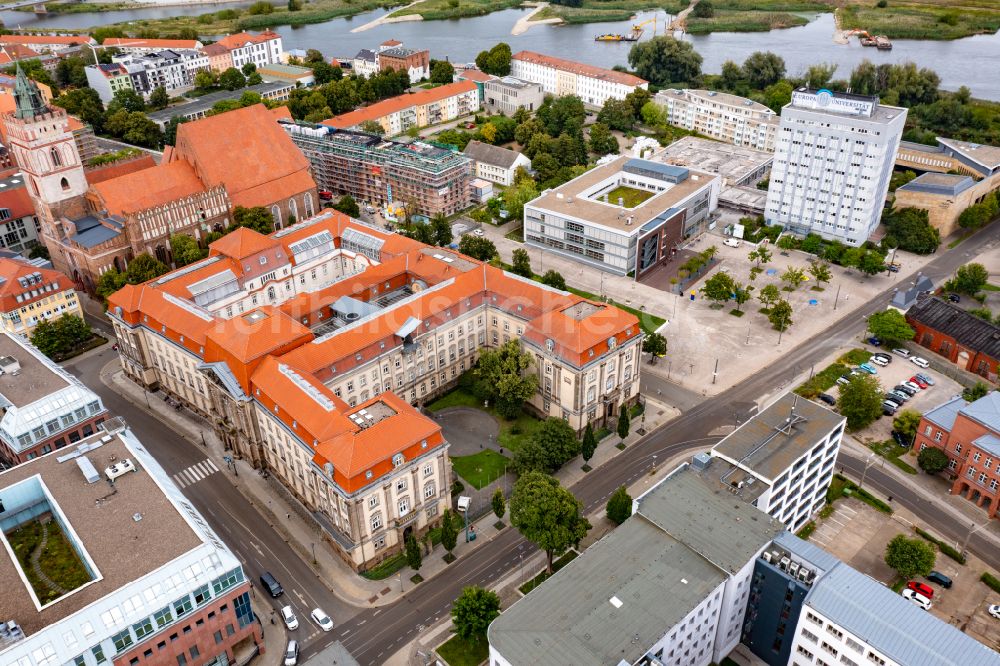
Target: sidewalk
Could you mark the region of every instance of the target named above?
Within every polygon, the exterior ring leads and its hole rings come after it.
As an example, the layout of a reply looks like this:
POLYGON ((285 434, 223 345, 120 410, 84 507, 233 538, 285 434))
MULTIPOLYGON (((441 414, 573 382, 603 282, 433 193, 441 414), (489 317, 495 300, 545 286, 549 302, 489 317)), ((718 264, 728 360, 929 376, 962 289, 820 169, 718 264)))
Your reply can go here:
MULTIPOLYGON (((872 456, 875 463, 872 466, 889 475, 944 511, 950 514, 958 524, 966 525, 973 524, 978 526, 990 523, 987 527, 976 532, 993 542, 1000 549, 1000 523, 989 521, 984 510, 977 507, 962 496, 950 494, 951 484, 940 477, 924 473, 913 461, 908 460, 917 471, 917 475, 907 474, 888 461, 884 460, 852 436, 844 436, 842 447, 861 457, 872 456)), ((934 532, 931 526, 928 531, 934 532)))
MULTIPOLYGON (((306 509, 272 476, 265 479, 244 461, 239 460, 234 463, 239 474, 228 478, 245 498, 264 516, 270 527, 280 534, 314 570, 318 578, 337 596, 347 603, 364 607, 382 606, 396 602, 415 585, 409 580, 416 572, 406 566, 394 576, 383 580, 369 580, 355 573, 331 550, 323 545, 321 529, 306 509)), ((206 447, 206 453, 221 469, 225 469, 223 446, 206 422, 187 410, 159 410, 147 407, 143 389, 125 377, 117 360, 112 360, 101 370, 101 382, 130 401, 136 408, 145 410, 179 435, 193 444, 206 447)), ((474 542, 466 543, 462 534, 453 553, 458 558, 490 542, 500 531, 493 525, 498 521, 488 506, 493 489, 489 487, 478 493, 478 505, 486 509, 484 515, 472 523, 478 536, 474 542)), ((426 554, 419 573, 426 581, 448 568, 443 547, 437 546, 430 554, 426 554)), ((646 431, 651 430, 677 415, 678 411, 650 400, 647 404, 646 431)), ((595 469, 621 451, 615 447, 618 435, 611 435, 600 444, 590 464, 595 469)), ((582 461, 578 458, 568 462, 556 476, 565 487, 571 485, 583 477, 582 461)), ((626 445, 633 443, 642 436, 636 432, 640 426, 640 419, 633 422, 633 430, 626 440, 626 445)), ((158 406, 155 398, 149 405, 158 406)))

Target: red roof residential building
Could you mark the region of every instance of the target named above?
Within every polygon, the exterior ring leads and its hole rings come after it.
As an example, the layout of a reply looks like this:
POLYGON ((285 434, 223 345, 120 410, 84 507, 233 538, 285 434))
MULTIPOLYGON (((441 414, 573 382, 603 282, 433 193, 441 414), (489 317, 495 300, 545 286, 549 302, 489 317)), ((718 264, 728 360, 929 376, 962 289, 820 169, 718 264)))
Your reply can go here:
POLYGON ((10 333, 29 336, 39 322, 56 319, 67 314, 83 318, 80 302, 69 277, 55 270, 39 267, 20 258, 0 257, 0 316, 3 322, 3 329, 10 333))
POLYGON ((138 51, 169 49, 200 49, 204 46, 199 40, 176 39, 133 38, 106 38, 102 44, 103 47, 109 48, 116 48, 122 51, 138 51))
POLYGON ((252 62, 258 67, 262 67, 280 62, 283 49, 281 36, 269 29, 259 33, 242 32, 226 36, 211 45, 205 46, 203 50, 209 57, 212 70, 220 71, 229 67, 241 68, 246 64, 252 62))
POLYGON ((459 81, 414 93, 409 93, 390 98, 363 108, 322 121, 322 124, 341 129, 359 128, 366 120, 380 123, 388 136, 392 136, 401 133, 414 126, 421 127, 446 121, 478 111, 480 107, 478 88, 473 81, 459 81))
POLYGON ((546 93, 561 95, 575 94, 586 104, 599 107, 609 98, 621 99, 637 88, 648 89, 648 82, 634 75, 574 61, 554 57, 530 51, 520 51, 511 57, 511 76, 521 79, 541 84, 546 93))
POLYGON ((321 214, 266 236, 243 227, 211 244, 208 258, 142 285, 127 287, 110 297, 109 307, 126 373, 143 384, 161 388, 211 419, 220 437, 240 455, 275 474, 320 520, 340 555, 355 568, 365 569, 401 548, 406 536, 428 530, 449 502, 450 468, 439 424, 421 415, 418 407, 456 385, 459 375, 471 369, 481 351, 513 342, 531 355, 539 389, 527 405, 537 415, 563 417, 577 430, 616 418, 620 406, 637 399, 642 331, 634 315, 508 273, 448 249, 433 247, 370 227, 328 209, 321 214))

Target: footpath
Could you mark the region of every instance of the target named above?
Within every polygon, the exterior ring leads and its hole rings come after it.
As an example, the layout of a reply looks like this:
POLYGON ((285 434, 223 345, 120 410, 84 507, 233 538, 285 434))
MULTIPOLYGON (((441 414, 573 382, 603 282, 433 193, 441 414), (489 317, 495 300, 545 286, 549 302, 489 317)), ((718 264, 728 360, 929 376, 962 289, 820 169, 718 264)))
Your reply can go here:
MULTIPOLYGON (((313 569, 320 581, 344 602, 361 607, 375 607, 394 603, 414 586, 409 579, 416 573, 406 566, 385 580, 370 580, 355 573, 330 549, 322 545, 322 530, 305 507, 300 503, 272 476, 265 478, 244 461, 236 460, 234 464, 239 475, 227 478, 313 569)), ((127 399, 138 409, 143 409, 192 444, 205 447, 207 455, 223 470, 226 466, 222 458, 227 455, 221 442, 203 419, 187 410, 160 409, 158 396, 147 403, 149 394, 125 376, 117 360, 112 360, 101 369, 101 382, 127 399)), ((458 558, 489 543, 498 533, 496 516, 489 509, 471 523, 477 535, 476 540, 468 543, 461 536, 453 554, 458 558)), ((647 400, 645 430, 650 431, 676 416, 679 412, 671 407, 647 400)), ((617 435, 611 435, 600 443, 590 463, 594 474, 599 474, 598 467, 620 453, 617 435)), ((426 581, 446 570, 443 547, 438 546, 425 556, 419 574, 426 581)), ((585 476, 580 458, 568 462, 556 475, 564 487, 573 485, 585 476)), ((476 507, 488 507, 493 488, 485 488, 475 495, 472 514, 476 514, 476 507)), ((639 432, 641 420, 635 419, 632 431, 625 440, 626 448, 643 436, 639 432)))

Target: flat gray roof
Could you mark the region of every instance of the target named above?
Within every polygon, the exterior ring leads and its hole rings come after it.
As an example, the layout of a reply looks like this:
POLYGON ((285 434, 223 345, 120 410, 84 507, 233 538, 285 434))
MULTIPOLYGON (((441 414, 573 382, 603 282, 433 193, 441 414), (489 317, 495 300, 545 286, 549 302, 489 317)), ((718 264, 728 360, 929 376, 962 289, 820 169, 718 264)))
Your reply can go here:
POLYGON ((696 169, 721 176, 726 184, 735 184, 757 171, 773 162, 774 157, 772 153, 691 136, 686 136, 650 156, 650 160, 696 169))
POLYGON ((542 585, 501 614, 489 627, 489 642, 510 664, 523 665, 579 666, 635 663, 663 634, 664 630, 678 623, 727 578, 724 574, 689 548, 639 516, 634 516, 592 546, 542 585))
POLYGON ((294 84, 284 81, 274 81, 253 85, 234 91, 219 91, 206 94, 190 102, 165 108, 148 114, 149 118, 158 123, 167 123, 175 116, 182 116, 200 113, 209 109, 216 103, 223 100, 239 99, 245 91, 256 92, 262 95, 285 89, 294 89, 294 84))
POLYGON ((914 666, 1000 666, 1000 654, 918 607, 884 585, 842 563, 840 563, 818 579, 805 599, 805 605, 817 611, 898 663, 914 666))
POLYGON ((818 441, 844 422, 844 417, 816 403, 791 393, 786 393, 769 407, 755 415, 713 447, 713 451, 739 463, 759 476, 772 481, 782 474, 797 459, 808 452, 818 441))
POLYGON ((968 403, 959 395, 953 397, 946 402, 924 413, 924 418, 933 423, 950 432, 953 426, 958 414, 968 403))
POLYGON ((16 407, 25 407, 69 385, 65 378, 36 356, 13 340, 9 334, 0 334, 0 357, 12 357, 21 365, 18 375, 10 374, 0 375, 0 394, 16 407))
POLYGON ((707 479, 685 464, 644 495, 638 499, 638 513, 677 540, 682 542, 727 573, 735 573, 785 529, 780 522, 707 479))

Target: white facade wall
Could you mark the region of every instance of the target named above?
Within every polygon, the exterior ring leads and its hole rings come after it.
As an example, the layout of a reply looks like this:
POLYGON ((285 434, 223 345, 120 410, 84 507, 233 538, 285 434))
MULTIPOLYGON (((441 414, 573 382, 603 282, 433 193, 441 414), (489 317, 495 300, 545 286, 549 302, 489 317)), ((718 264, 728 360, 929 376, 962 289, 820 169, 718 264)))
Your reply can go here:
POLYGON ((551 66, 517 59, 512 60, 511 76, 543 85, 544 92, 556 95, 574 94, 582 99, 584 103, 593 106, 601 106, 609 99, 624 99, 627 95, 638 87, 648 89, 647 83, 635 86, 614 82, 561 70, 551 66))
POLYGON ((738 146, 744 146, 767 152, 774 152, 778 126, 777 117, 773 115, 770 121, 761 117, 763 112, 745 105, 736 105, 727 103, 715 98, 705 98, 700 95, 688 92, 683 95, 661 92, 656 95, 655 101, 666 109, 669 124, 702 134, 738 146))
POLYGON ((905 666, 874 649, 862 638, 849 632, 807 605, 803 607, 795 633, 790 655, 790 666, 887 666, 905 666))
POLYGON ((512 165, 508 168, 479 161, 475 161, 476 176, 488 181, 508 186, 512 185, 514 174, 518 167, 522 166, 529 170, 531 166, 531 160, 519 153, 512 165))
POLYGON ((249 43, 231 50, 233 65, 236 69, 241 69, 243 65, 252 62, 258 67, 263 67, 267 65, 281 62, 282 46, 282 40, 279 36, 265 41, 249 43))

